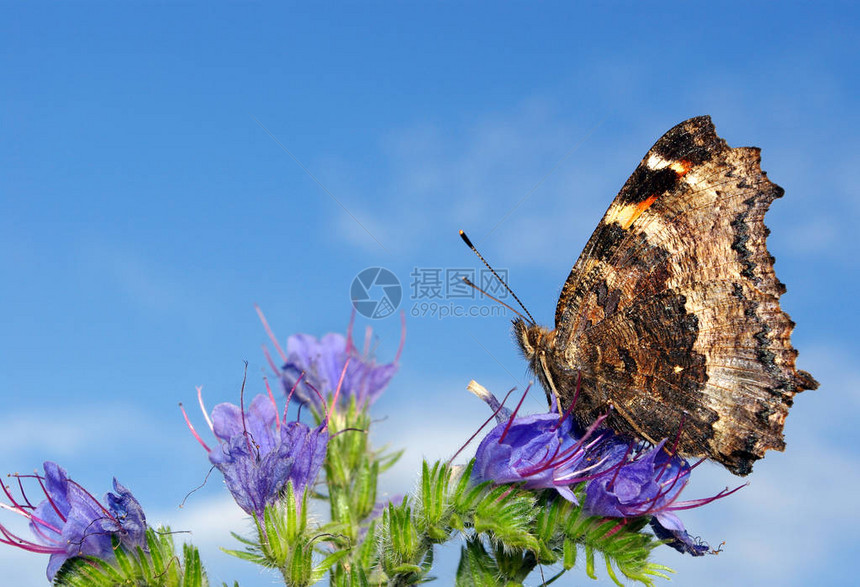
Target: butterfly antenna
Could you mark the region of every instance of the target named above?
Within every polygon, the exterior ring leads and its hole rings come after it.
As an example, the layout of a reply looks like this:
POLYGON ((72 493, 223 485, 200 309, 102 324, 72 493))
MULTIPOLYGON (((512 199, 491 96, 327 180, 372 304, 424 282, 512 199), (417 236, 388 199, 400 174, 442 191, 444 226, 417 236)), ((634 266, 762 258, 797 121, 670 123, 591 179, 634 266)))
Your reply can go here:
MULTIPOLYGON (((519 298, 480 253, 476 248, 463 230, 459 231, 460 236, 465 243, 478 257, 516 301, 525 313, 531 323, 536 325, 536 322, 519 298)), ((497 299, 478 288, 466 280, 473 287, 498 302, 507 307, 522 317, 522 315, 497 299)))
POLYGON ((462 276, 461 278, 464 283, 475 290, 499 304, 508 309, 521 318, 527 322, 529 318, 511 306, 479 287, 466 277, 462 276))

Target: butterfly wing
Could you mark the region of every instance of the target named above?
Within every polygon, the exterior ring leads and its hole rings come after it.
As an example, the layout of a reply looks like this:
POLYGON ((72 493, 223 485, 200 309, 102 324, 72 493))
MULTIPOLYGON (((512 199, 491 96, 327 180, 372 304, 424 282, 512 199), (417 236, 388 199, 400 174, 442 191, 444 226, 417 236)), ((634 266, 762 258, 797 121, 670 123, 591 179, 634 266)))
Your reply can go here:
MULTIPOLYGON (((818 386, 809 374, 795 369, 796 352, 789 338, 794 325, 778 304, 785 287, 778 281, 764 240, 769 232, 762 220, 771 202, 784 193, 762 173, 758 148, 731 148, 718 136, 709 117, 692 118, 671 129, 651 148, 608 209, 573 268, 562 291, 556 313, 554 362, 582 372, 584 390, 574 410, 581 421, 590 421, 613 405, 611 422, 616 428, 653 441, 676 437, 682 452, 716 459, 737 474, 746 474, 767 449, 783 450, 783 423, 795 393, 818 386)), ((560 391, 564 403, 572 402, 573 391, 569 388, 560 391)))

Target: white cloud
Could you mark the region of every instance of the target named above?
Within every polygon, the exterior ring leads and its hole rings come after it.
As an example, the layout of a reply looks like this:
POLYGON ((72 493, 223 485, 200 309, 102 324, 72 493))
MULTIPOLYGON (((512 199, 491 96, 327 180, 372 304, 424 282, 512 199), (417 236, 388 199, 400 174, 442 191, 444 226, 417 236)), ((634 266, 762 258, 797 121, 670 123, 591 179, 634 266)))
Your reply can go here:
MULTIPOLYGON (((580 113, 571 117, 555 106, 561 99, 529 98, 507 111, 493 112, 452 129, 424 121, 393 131, 382 139, 378 180, 370 185, 349 181, 358 175, 346 162, 332 162, 327 174, 344 204, 388 250, 400 253, 426 249, 464 226, 479 244, 502 219, 507 217, 487 241, 498 247, 493 254, 503 264, 523 263, 556 267, 559 257, 572 264, 606 207, 651 143, 641 137, 656 139, 672 120, 653 113, 623 121, 627 133, 639 137, 636 145, 618 134, 606 144, 607 126, 588 136, 596 123, 618 100, 629 110, 629 96, 623 97, 624 91, 650 81, 618 75, 630 65, 606 61, 583 73, 583 84, 592 84, 594 95, 605 98, 604 110, 598 115, 580 113), (585 143, 555 167, 572 146, 585 143), (541 180, 546 180, 522 204, 518 204, 541 180)), ((801 59, 802 75, 819 82, 803 85, 809 92, 803 95, 786 94, 754 77, 742 87, 745 73, 719 71, 685 85, 688 95, 677 98, 693 115, 712 109, 718 129, 734 145, 765 144, 765 168, 772 171, 773 180, 789 188, 791 200, 779 205, 786 220, 780 228, 793 252, 840 254, 845 236, 856 223, 859 201, 850 182, 856 149, 842 148, 832 151, 824 177, 805 137, 792 135, 802 129, 812 102, 822 108, 845 93, 840 84, 801 59), (753 95, 771 106, 763 113, 750 106, 753 95), (740 135, 739 127, 753 129, 740 135)), ((380 248, 352 218, 340 213, 331 216, 336 232, 344 240, 374 253, 380 248)))
POLYGON ((152 257, 149 251, 132 250, 123 244, 115 242, 103 242, 96 239, 85 243, 80 250, 80 264, 100 282, 106 282, 107 287, 114 288, 128 300, 136 306, 150 312, 161 313, 205 307, 208 298, 192 286, 187 266, 179 268, 172 263, 152 257))
POLYGON ((170 525, 174 531, 190 531, 194 543, 199 547, 223 546, 225 542, 219 542, 220 538, 226 536, 230 541, 229 531, 240 531, 248 522, 247 516, 236 504, 229 492, 225 491, 220 491, 214 495, 197 498, 192 495, 187 501, 185 507, 148 513, 148 520, 150 524, 161 524, 170 525))
MULTIPOLYGON (((686 583, 704 586, 734 584, 765 585, 804 585, 808 579, 834 565, 840 564, 838 552, 846 550, 845 540, 852 541, 853 523, 860 515, 860 509, 851 494, 860 481, 860 467, 848 453, 839 453, 823 443, 795 449, 780 458, 771 452, 749 479, 750 485, 729 498, 682 515, 689 530, 715 542, 725 540, 724 552, 717 557, 698 559, 680 556, 666 556, 658 551, 657 557, 679 571, 679 577, 686 583)), ((719 471, 698 476, 697 489, 708 481, 728 476, 719 471)), ((687 495, 696 494, 688 487, 687 495)))
POLYGON ((231 536, 231 531, 246 536, 253 536, 255 531, 249 518, 236 504, 228 492, 224 490, 212 495, 200 497, 192 496, 181 509, 174 509, 151 512, 147 511, 147 521, 152 526, 169 525, 172 531, 178 533, 173 537, 178 549, 183 542, 191 542, 198 548, 211 585, 220 585, 223 581, 232 586, 234 580, 238 580, 243 585, 276 585, 281 584, 276 573, 237 559, 221 551, 221 548, 242 550, 244 546, 231 536))
POLYGON ((0 545, 0 569, 2 569, 2 581, 4 585, 20 587, 44 587, 49 584, 45 574, 48 562, 48 556, 32 553, 4 545, 0 545))
MULTIPOLYGON (((565 179, 570 164, 580 154, 571 149, 583 141, 587 148, 590 120, 584 120, 578 125, 562 120, 547 104, 535 100, 524 102, 515 112, 486 117, 469 127, 459 136, 425 123, 390 133, 383 141, 382 147, 390 172, 379 185, 374 185, 372 194, 362 192, 355 186, 331 189, 364 227, 346 214, 333 215, 335 233, 349 242, 370 251, 378 250, 378 245, 366 234, 365 227, 388 249, 404 253, 436 240, 439 234, 455 235, 458 228, 468 228, 479 240, 514 210, 502 224, 508 228, 522 216, 530 217, 535 203, 549 198, 554 205, 560 201, 565 210, 555 209, 552 215, 545 213, 546 201, 540 207, 545 220, 550 217, 553 229, 564 218, 576 218, 578 186, 565 179), (565 189, 557 190, 559 182, 567 185, 565 189)), ((545 246, 546 222, 537 221, 534 229, 514 231, 516 250, 536 251, 545 246), (531 240, 538 238, 537 246, 531 246, 531 240)), ((335 168, 330 173, 348 176, 349 171, 335 168)), ((566 230, 548 230, 554 233, 571 233, 570 224, 565 224, 566 230)), ((599 192, 605 208, 611 195, 599 192)), ((504 242, 509 231, 497 233, 497 239, 504 242)), ((334 179, 331 184, 349 185, 347 181, 334 179)), ((596 224, 598 216, 585 223, 596 224)))
POLYGON ((4 457, 12 461, 16 460, 16 454, 27 454, 38 453, 49 454, 57 460, 85 453, 90 449, 109 443, 115 445, 124 442, 133 443, 144 440, 146 430, 152 430, 152 422, 145 422, 141 412, 129 405, 101 405, 96 409, 70 409, 66 407, 45 407, 35 416, 32 410, 17 412, 7 411, 0 419, 0 443, 4 448, 4 457), (126 423, 122 435, 116 435, 118 422, 126 423), (142 432, 138 438, 133 435, 134 430, 142 432), (51 422, 50 426, 44 425, 47 417, 51 422), (81 422, 86 422, 86 426, 81 426, 81 422))

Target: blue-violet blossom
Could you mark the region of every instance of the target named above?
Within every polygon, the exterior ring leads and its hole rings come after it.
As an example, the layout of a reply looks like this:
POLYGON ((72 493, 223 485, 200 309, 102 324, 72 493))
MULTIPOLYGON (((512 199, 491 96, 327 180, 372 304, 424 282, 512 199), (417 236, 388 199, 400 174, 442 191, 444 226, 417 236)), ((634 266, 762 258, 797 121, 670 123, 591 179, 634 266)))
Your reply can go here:
POLYGON ((117 538, 120 544, 129 549, 146 548, 146 520, 140 504, 127 489, 114 479, 113 484, 115 493, 106 493, 106 507, 81 486, 69 478, 65 470, 54 462, 46 461, 43 465, 45 475, 16 475, 22 496, 19 502, 5 485, 0 484, 10 504, 0 503, 0 507, 24 516, 28 521, 36 541, 21 538, 0 524, 0 542, 33 552, 51 554, 47 568, 47 578, 51 582, 66 560, 78 556, 89 556, 108 561, 115 560, 112 538, 117 538), (34 507, 25 494, 22 481, 25 477, 37 480, 46 498, 34 507))
POLYGON ((303 333, 288 337, 286 353, 270 329, 259 307, 258 314, 282 361, 281 367, 277 366, 266 350, 266 356, 271 367, 281 381, 285 391, 295 390, 296 399, 309 407, 318 415, 324 413, 324 403, 333 396, 345 366, 346 372, 341 385, 339 406, 348 406, 353 400, 359 408, 367 407, 379 397, 396 372, 405 337, 405 321, 403 325, 400 345, 394 360, 389 364, 378 365, 370 351, 372 332, 370 326, 366 330, 364 349, 360 354, 352 339, 352 319, 346 336, 335 333, 326 334, 320 339, 303 333))
MULTIPOLYGON (((679 518, 673 512, 701 506, 726 496, 741 488, 725 490, 710 498, 685 501, 677 501, 688 481, 692 468, 687 461, 666 448, 664 440, 649 450, 641 451, 627 461, 630 450, 618 461, 619 465, 589 482, 586 488, 584 507, 590 514, 608 517, 628 518, 651 515, 651 525, 657 538, 668 540, 668 544, 677 550, 697 557, 709 552, 709 545, 690 536, 679 518)), ((617 458, 621 443, 616 441, 612 448, 617 458)))
POLYGON ((507 483, 521 483, 528 489, 554 489, 566 499, 577 504, 577 500, 569 486, 589 478, 590 471, 598 465, 585 462, 589 447, 601 440, 600 435, 593 436, 594 427, 580 434, 575 434, 575 426, 569 414, 560 415, 554 411, 526 416, 517 416, 502 406, 488 390, 473 382, 468 388, 491 406, 498 423, 484 438, 477 449, 471 478, 476 483, 491 481, 498 484, 507 483))
POLYGON ((198 388, 198 401, 209 426, 218 441, 218 446, 210 448, 195 431, 183 409, 186 422, 194 435, 207 452, 210 462, 224 474, 225 483, 239 506, 247 513, 262 517, 265 507, 278 500, 288 483, 292 482, 293 490, 299 501, 307 486, 312 484, 321 470, 325 457, 329 436, 327 419, 314 429, 299 421, 288 421, 286 417, 289 397, 282 418, 278 413, 276 403, 270 389, 268 395, 260 394, 253 399, 248 410, 230 403, 219 404, 212 411, 211 419, 207 416, 202 399, 202 388, 198 388))
POLYGON ((599 419, 584 431, 571 419, 569 412, 561 416, 553 408, 549 413, 521 416, 511 413, 485 388, 472 381, 469 389, 490 405, 499 424, 481 441, 476 453, 472 476, 474 482, 519 483, 530 489, 554 489, 567 499, 577 504, 576 497, 568 486, 586 481, 583 507, 590 515, 623 519, 648 516, 655 535, 677 550, 695 556, 703 555, 710 550, 708 545, 690 536, 674 512, 701 506, 731 494, 740 489, 724 490, 712 497, 686 501, 677 501, 687 483, 693 466, 666 448, 664 440, 651 448, 607 429, 597 429, 604 418, 599 419))

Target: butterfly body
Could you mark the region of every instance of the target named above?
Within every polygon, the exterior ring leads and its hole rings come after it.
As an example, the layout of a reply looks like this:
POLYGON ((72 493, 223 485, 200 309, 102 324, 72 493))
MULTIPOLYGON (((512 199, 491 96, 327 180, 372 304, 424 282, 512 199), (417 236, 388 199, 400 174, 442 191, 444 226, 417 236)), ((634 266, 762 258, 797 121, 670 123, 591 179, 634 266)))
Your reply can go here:
POLYGON ((808 373, 797 370, 790 336, 794 324, 779 306, 779 296, 786 290, 773 273, 773 258, 764 246, 768 230, 762 219, 771 202, 784 193, 761 172, 758 148, 731 148, 717 135, 709 117, 697 117, 677 125, 655 143, 607 210, 574 266, 561 292, 552 331, 520 319, 513 322, 516 339, 548 395, 556 395, 565 409, 574 403, 573 414, 585 426, 605 414, 609 425, 620 432, 652 442, 676 438, 681 454, 713 458, 738 475, 746 475, 768 449, 783 450, 782 427, 795 393, 818 386, 808 373))

